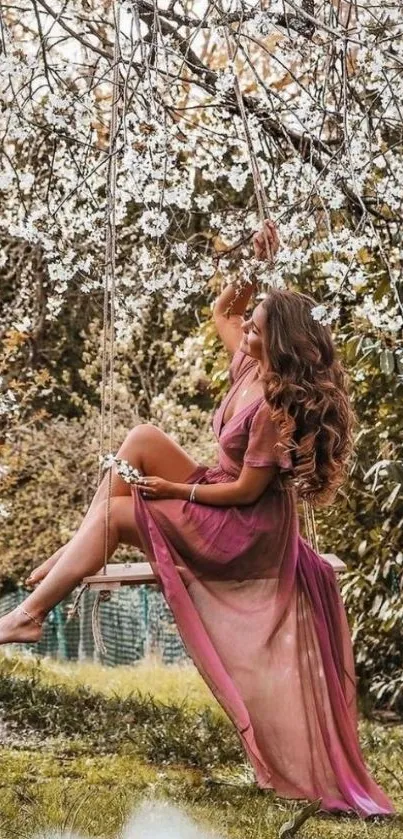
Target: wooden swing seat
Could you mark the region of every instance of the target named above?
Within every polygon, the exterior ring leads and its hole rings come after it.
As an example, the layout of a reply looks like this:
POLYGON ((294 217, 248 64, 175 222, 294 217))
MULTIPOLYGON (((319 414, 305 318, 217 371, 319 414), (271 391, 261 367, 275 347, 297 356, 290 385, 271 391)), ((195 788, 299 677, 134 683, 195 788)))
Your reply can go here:
MULTIPOLYGON (((120 564, 114 563, 106 565, 106 574, 102 568, 97 574, 83 578, 83 583, 87 584, 91 589, 98 590, 114 590, 123 585, 128 585, 157 584, 157 579, 154 574, 150 563, 146 562, 133 562, 135 563, 120 564)), ((331 565, 336 573, 342 572, 346 570, 347 565, 334 554, 321 554, 322 559, 331 565)))

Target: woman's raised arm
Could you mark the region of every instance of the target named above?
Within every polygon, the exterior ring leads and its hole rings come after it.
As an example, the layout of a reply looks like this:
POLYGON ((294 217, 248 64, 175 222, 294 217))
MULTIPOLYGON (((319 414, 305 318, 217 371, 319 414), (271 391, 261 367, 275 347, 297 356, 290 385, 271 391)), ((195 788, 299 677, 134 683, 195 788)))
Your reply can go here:
MULTIPOLYGON (((258 283, 254 280, 239 291, 232 282, 221 292, 214 304, 213 311, 213 318, 218 333, 229 352, 233 354, 239 346, 242 336, 242 329, 243 317, 251 296, 256 290, 258 283), (230 309, 230 314, 225 313, 230 309)), ((279 246, 279 238, 273 222, 266 220, 266 234, 272 253, 267 254, 263 230, 256 233, 253 238, 254 252, 257 259, 263 260, 267 258, 272 262, 279 246)))
POLYGON ((256 290, 256 283, 254 282, 243 288, 237 297, 237 291, 234 285, 230 284, 226 287, 217 299, 214 305, 213 312, 213 319, 218 333, 223 343, 232 356, 239 346, 242 336, 242 330, 243 316, 252 293, 256 290), (224 314, 234 300, 233 307, 231 307, 231 314, 224 314))

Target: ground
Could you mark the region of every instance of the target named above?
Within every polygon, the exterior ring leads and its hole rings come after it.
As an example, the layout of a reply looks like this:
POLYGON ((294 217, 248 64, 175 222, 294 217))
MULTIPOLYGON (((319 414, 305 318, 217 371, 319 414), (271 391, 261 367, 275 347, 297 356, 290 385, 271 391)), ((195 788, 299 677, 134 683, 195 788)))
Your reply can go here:
MULTIPOLYGON (((105 668, 95 664, 63 664, 50 660, 28 659, 13 655, 0 657, 1 754, 0 759, 0 839, 14 839, 63 830, 94 837, 116 837, 135 806, 146 797, 164 798, 179 805, 192 817, 228 839, 277 839, 281 825, 302 805, 284 801, 256 788, 236 733, 192 665, 164 666, 154 659, 132 667, 105 668)), ((368 720, 360 722, 361 746, 374 775, 398 806, 399 816, 392 820, 363 821, 346 817, 316 816, 305 823, 298 835, 307 838, 401 839, 403 832, 403 724, 384 725, 368 720)))

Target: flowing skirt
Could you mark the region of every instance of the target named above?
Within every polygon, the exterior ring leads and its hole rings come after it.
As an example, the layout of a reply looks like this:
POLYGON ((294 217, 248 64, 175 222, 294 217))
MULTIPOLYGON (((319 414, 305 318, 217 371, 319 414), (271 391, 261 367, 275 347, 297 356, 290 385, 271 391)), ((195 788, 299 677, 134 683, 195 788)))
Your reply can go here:
MULTIPOLYGON (((146 500, 132 484, 135 519, 145 553, 170 608, 187 651, 202 676, 235 727, 261 789, 271 789, 284 798, 312 800, 322 798, 321 811, 353 811, 362 817, 377 814, 394 814, 395 808, 367 770, 358 742, 355 671, 349 627, 333 569, 304 541, 299 532, 295 500, 292 491, 265 492, 256 505, 226 508, 172 499, 146 500)), ((186 482, 213 483, 231 479, 220 467, 199 466, 186 482)))

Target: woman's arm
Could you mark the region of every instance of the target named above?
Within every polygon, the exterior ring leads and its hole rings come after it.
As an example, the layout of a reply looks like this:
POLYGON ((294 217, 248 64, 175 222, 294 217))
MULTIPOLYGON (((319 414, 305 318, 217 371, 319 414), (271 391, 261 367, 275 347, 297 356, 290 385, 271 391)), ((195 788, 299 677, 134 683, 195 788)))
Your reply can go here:
POLYGON ((256 281, 252 281, 250 284, 246 285, 238 292, 234 284, 230 283, 221 293, 217 298, 213 307, 213 315, 215 321, 217 317, 223 317, 225 318, 235 316, 239 317, 243 315, 246 309, 251 296, 257 287, 256 281), (226 310, 231 307, 231 315, 225 315, 226 310))
MULTIPOLYGON (((198 503, 202 503, 217 506, 245 505, 253 503, 259 498, 268 485, 274 478, 277 472, 277 466, 274 464, 266 467, 253 467, 244 465, 238 479, 232 482, 226 483, 196 485, 195 494, 195 499, 198 503)), ((193 485, 185 484, 174 484, 179 494, 175 496, 184 499, 188 499, 193 485)))
MULTIPOLYGON (((239 346, 242 336, 242 326, 243 316, 252 295, 257 289, 257 280, 253 280, 240 289, 231 283, 219 295, 213 306, 213 318, 218 333, 227 349, 233 354, 239 346)), ((254 235, 253 240, 255 257, 261 260, 274 257, 279 247, 279 238, 273 222, 266 220, 266 232, 260 231, 254 235), (271 250, 271 254, 267 254, 266 239, 271 250)))
POLYGON ((243 315, 253 291, 256 289, 256 283, 251 283, 250 285, 243 287, 238 297, 236 297, 237 292, 235 287, 231 284, 227 286, 217 299, 214 305, 213 312, 213 320, 218 334, 227 350, 233 355, 238 348, 241 341, 243 332, 242 328, 243 320, 243 315), (235 299, 230 315, 224 313, 235 299))
MULTIPOLYGON (((277 464, 266 466, 253 467, 244 465, 238 478, 234 481, 226 483, 208 484, 197 484, 195 491, 195 500, 199 503, 217 506, 233 506, 250 504, 255 502, 275 477, 277 470, 277 464)), ((189 500, 193 484, 171 482, 156 476, 144 476, 137 485, 149 500, 160 498, 174 498, 184 500, 189 500)))

